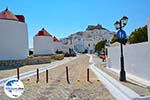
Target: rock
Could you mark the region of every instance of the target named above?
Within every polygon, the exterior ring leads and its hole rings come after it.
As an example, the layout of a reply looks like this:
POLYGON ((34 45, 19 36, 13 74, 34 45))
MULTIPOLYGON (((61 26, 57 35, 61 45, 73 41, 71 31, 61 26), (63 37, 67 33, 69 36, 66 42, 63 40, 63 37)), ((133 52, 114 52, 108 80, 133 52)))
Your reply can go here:
POLYGON ((85 29, 88 30, 90 30, 99 29, 97 30, 106 29, 101 26, 103 25, 97 24, 96 26, 92 25, 87 25, 89 26, 85 29))

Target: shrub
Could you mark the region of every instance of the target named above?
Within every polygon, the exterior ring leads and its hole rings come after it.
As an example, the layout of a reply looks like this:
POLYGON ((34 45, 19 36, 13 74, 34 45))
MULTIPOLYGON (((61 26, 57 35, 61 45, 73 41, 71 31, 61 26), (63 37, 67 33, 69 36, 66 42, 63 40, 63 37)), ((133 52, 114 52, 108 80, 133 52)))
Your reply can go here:
POLYGON ((29 55, 33 55, 33 51, 29 50, 29 55))
POLYGON ((64 54, 64 52, 62 51, 57 50, 56 53, 57 54, 64 54))
POLYGON ((55 55, 54 56, 55 61, 56 60, 60 60, 64 59, 64 54, 57 54, 55 55))

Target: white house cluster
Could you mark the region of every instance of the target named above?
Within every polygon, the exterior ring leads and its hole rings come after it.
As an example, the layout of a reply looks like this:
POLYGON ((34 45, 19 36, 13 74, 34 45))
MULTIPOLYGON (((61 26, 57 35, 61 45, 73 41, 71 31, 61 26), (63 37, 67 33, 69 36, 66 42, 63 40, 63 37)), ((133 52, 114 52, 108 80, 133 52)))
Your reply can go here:
MULTIPOLYGON (((94 51, 95 45, 101 40, 109 40, 112 38, 113 34, 109 31, 108 30, 103 28, 101 25, 96 25, 98 26, 88 26, 88 28, 83 32, 78 32, 69 36, 69 37, 58 40, 56 37, 51 35, 46 29, 42 28, 33 38, 33 55, 38 56, 45 55, 49 55, 57 53, 55 52, 58 51, 62 51, 65 53, 69 53, 70 51, 71 50, 82 53, 85 52, 89 53, 93 53, 94 51)), ((28 57, 29 53, 28 38, 28 34, 27 25, 25 22, 25 17, 22 15, 16 15, 7 9, 6 9, 0 13, 0 35, 1 33, 0 40, 0 60, 22 60, 28 57)))

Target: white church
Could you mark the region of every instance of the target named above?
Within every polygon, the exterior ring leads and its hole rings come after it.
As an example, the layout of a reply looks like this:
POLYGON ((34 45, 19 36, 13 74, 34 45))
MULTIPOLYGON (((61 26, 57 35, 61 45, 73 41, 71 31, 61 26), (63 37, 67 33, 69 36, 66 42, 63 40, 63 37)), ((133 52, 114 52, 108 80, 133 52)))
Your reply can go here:
POLYGON ((9 12, 8 8, 4 10, 5 11, 0 12, 0 36, 1 34, 0 39, 0 60, 22 60, 28 57, 28 37, 27 24, 25 22, 25 17, 22 15, 14 15, 10 10, 9 12))

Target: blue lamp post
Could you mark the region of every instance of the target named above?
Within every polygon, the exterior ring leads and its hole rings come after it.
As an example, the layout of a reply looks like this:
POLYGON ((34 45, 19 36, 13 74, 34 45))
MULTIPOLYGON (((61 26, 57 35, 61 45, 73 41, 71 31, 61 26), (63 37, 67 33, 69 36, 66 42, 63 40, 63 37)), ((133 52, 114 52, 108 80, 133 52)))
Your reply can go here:
POLYGON ((121 48, 121 55, 120 59, 121 65, 120 77, 120 81, 126 81, 126 73, 124 67, 124 62, 123 49, 123 44, 125 44, 126 37, 126 33, 123 29, 122 31, 122 28, 125 27, 128 21, 128 17, 124 16, 120 21, 116 21, 114 25, 115 25, 116 29, 117 31, 118 29, 117 35, 118 41, 119 39, 121 46, 120 44, 121 48))

